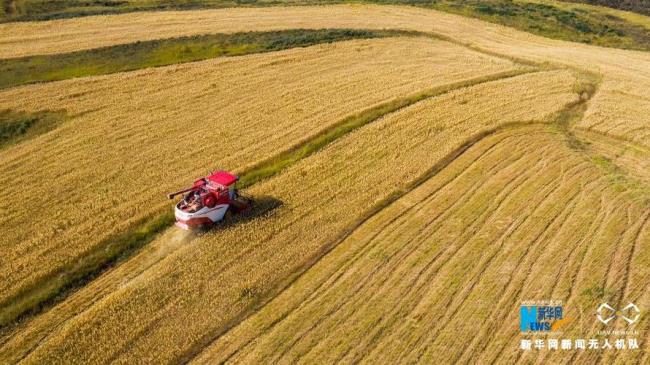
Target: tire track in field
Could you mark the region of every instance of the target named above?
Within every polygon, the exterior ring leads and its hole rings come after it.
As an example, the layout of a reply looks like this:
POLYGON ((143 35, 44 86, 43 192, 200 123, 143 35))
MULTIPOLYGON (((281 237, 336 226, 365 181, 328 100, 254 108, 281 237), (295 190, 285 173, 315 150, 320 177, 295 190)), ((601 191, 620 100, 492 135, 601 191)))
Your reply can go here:
MULTIPOLYGON (((567 264, 563 266, 557 275, 558 279, 554 283, 549 293, 550 296, 543 296, 546 298, 569 298, 575 284, 575 278, 577 274, 577 270, 579 270, 586 255, 586 249, 578 260, 576 257, 580 252, 579 248, 591 237, 602 222, 603 215, 602 196, 600 202, 601 204, 596 214, 596 219, 592 220, 590 225, 586 227, 586 232, 582 234, 582 238, 576 242, 565 261, 567 264), (560 283, 565 281, 569 274, 569 282, 568 286, 570 290, 567 296, 555 294, 560 283), (580 261, 576 265, 576 260, 580 261), (573 270, 574 265, 576 269, 573 270)), ((602 183, 604 178, 601 177, 582 186, 581 201, 585 199, 585 191, 592 185, 598 185, 602 183)), ((537 363, 544 362, 548 353, 543 353, 538 358, 537 363)), ((515 363, 521 358, 521 354, 516 354, 515 363)), ((573 233, 576 237, 580 235, 580 230, 573 233)), ((568 305, 568 300, 565 301, 568 305)))
MULTIPOLYGON (((626 217, 629 217, 629 213, 630 205, 626 206, 623 204, 617 204, 613 207, 609 206, 603 206, 602 209, 606 212, 605 217, 600 224, 596 233, 586 238, 596 238, 606 235, 605 230, 611 223, 610 222, 621 214, 614 214, 620 211, 621 213, 626 212, 626 217)), ((625 219, 629 222, 622 224, 627 228, 615 237, 622 237, 618 240, 617 247, 612 250, 610 254, 612 257, 608 262, 610 263, 607 270, 602 275, 604 284, 603 288, 608 288, 611 277, 612 277, 611 268, 616 260, 617 253, 623 244, 621 242, 626 240, 625 237, 633 226, 632 222, 628 219, 625 219)), ((570 360, 572 362, 576 360, 576 357, 584 356, 597 355, 599 358, 598 354, 588 354, 572 353, 570 360)), ((595 245, 589 245, 589 249, 585 256, 593 256, 592 251, 596 249, 597 241, 595 245)), ((574 296, 575 289, 571 291, 571 295, 566 301, 566 303, 571 303, 574 296)), ((584 257, 578 270, 581 272, 587 269, 582 263, 584 262, 584 257)), ((594 325, 592 324, 587 331, 593 331, 594 325)), ((602 185, 607 186, 607 181, 602 185)), ((574 280, 572 286, 576 285, 574 280)), ((585 281, 583 280, 578 280, 578 282, 585 281)), ((597 255, 601 256, 602 252, 597 255)))
MULTIPOLYGON (((590 181, 586 184, 582 186, 580 196, 577 201, 573 210, 568 216, 562 226, 558 231, 554 239, 550 241, 552 245, 554 243, 557 245, 566 245, 566 241, 560 240, 557 239, 566 223, 571 221, 572 218, 575 214, 579 202, 582 202, 585 196, 585 191, 589 191, 588 186, 597 184, 603 179, 601 178, 594 181, 590 181)), ((572 254, 581 243, 589 237, 587 234, 582 240, 577 242, 570 250, 567 256, 567 261, 572 255, 572 254)), ((568 270, 568 266, 562 265, 555 277, 561 277, 568 270)), ((554 293, 560 281, 559 279, 552 283, 550 288, 548 290, 549 293, 554 293)), ((515 355, 514 363, 517 363, 523 354, 522 352, 518 351, 515 355)), ((498 353, 497 359, 504 355, 505 348, 505 344, 498 353)), ((578 231, 572 231, 573 236, 579 235, 578 231)), ((587 227, 588 232, 592 226, 587 227)), ((541 296, 544 298, 549 298, 548 296, 541 296)), ((542 357, 547 353, 542 353, 542 357)), ((557 252, 554 249, 550 251, 557 252)), ((555 298, 557 297, 551 296, 550 298, 555 298)), ((589 179, 589 176, 584 177, 589 179)), ((558 260, 562 258, 559 256, 558 260)), ((515 336, 511 336, 512 339, 515 336)))
MULTIPOLYGON (((607 218, 611 218, 603 221, 603 225, 601 227, 600 232, 604 232, 605 230, 611 222, 615 220, 615 218, 618 214, 617 212, 621 211, 626 208, 619 205, 617 205, 608 210, 607 218)), ((602 278, 602 288, 607 288, 607 283, 610 270, 611 270, 612 260, 608 260, 609 264, 607 270, 603 273, 602 278)), ((577 352, 571 352, 570 362, 573 362, 580 358, 584 356, 588 357, 596 354, 581 353, 577 352)), ((597 324, 594 321, 591 326, 587 327, 586 332, 591 334, 597 324)), ((587 254, 589 257, 597 247, 597 243, 592 243, 591 249, 587 254)), ((616 247, 612 250, 611 255, 614 256, 620 244, 619 240, 616 247)), ((582 266, 580 272, 582 272, 589 269, 582 266)), ((597 235, 594 237, 598 237, 602 235, 598 235, 597 235)), ((603 233, 602 236, 607 235, 603 233)))
MULTIPOLYGON (((594 236, 596 231, 601 229, 601 226, 605 220, 606 216, 605 212, 607 211, 604 205, 604 197, 601 196, 600 203, 598 211, 598 215, 596 219, 592 221, 591 228, 582 240, 578 243, 578 247, 582 246, 590 237, 594 236)), ((585 245, 585 248, 582 253, 579 264, 576 267, 574 273, 570 276, 569 292, 566 298, 567 298, 567 304, 573 296, 578 276, 589 250, 590 245, 585 245)))
MULTIPOLYGON (((453 247, 451 245, 446 247, 444 251, 436 255, 421 269, 417 273, 407 286, 407 291, 400 296, 405 299, 414 292, 418 292, 421 287, 426 284, 426 280, 422 280, 422 275, 429 270, 431 266, 440 261, 444 255, 451 251, 453 247)), ((358 301, 353 303, 345 302, 344 305, 354 308, 350 314, 345 319, 354 321, 355 315, 364 311, 377 296, 381 295, 383 288, 389 285, 390 279, 390 275, 379 287, 371 291, 374 293, 369 298, 359 297, 358 301)), ((488 183, 490 179, 495 177, 496 173, 488 178, 483 182, 479 181, 467 192, 462 196, 469 196, 464 200, 471 200, 472 196, 478 193, 477 185, 483 185, 488 183)), ((420 247, 411 244, 416 240, 412 239, 406 242, 406 246, 411 248, 403 258, 405 260, 420 247)), ((464 231, 469 232, 475 231, 475 226, 481 223, 481 217, 477 217, 464 231)), ((420 242, 425 242, 427 238, 435 235, 444 226, 438 226, 434 231, 421 238, 418 236, 420 242)), ((522 153, 521 157, 508 165, 500 168, 499 173, 503 169, 511 167, 522 159, 525 153, 522 153)), ((377 324, 374 331, 381 331, 385 328, 391 325, 391 323, 386 324, 377 324)), ((425 225, 424 230, 438 222, 433 220, 425 225)), ((448 209, 444 209, 449 215, 453 215, 454 210, 448 209)), ((394 262, 395 266, 399 267, 402 259, 394 262)), ((400 303, 396 303, 396 311, 401 310, 400 303)), ((395 315, 389 314, 388 319, 395 318, 395 315)), ((477 235, 475 233, 464 241, 466 241, 477 235)), ((447 262, 454 256, 453 252, 446 261, 447 262)), ((351 362, 357 362, 361 359, 352 359, 351 362)), ((458 199, 457 202, 461 202, 464 199, 458 199)), ((493 211, 490 209, 486 209, 486 212, 493 211)), ((515 184, 512 180, 509 185, 515 184)), ((496 204, 498 204, 498 199, 496 199, 496 204)), ((344 352, 342 356, 347 355, 344 352)), ((482 216, 489 215, 487 213, 482 216)), ((368 350, 372 350, 371 346, 368 350)), ((426 206, 422 205, 423 209, 426 206)), ((396 271, 393 276, 397 274, 396 271)), ((354 291, 358 293, 361 291, 354 291)))
MULTIPOLYGON (((496 199, 496 207, 485 209, 486 214, 477 219, 477 224, 483 227, 490 217, 494 216, 500 208, 505 200, 509 199, 521 186, 520 181, 515 179, 510 181, 504 188, 500 190, 499 195, 496 199), (514 185, 515 189, 511 189, 514 185)), ((427 273, 426 277, 423 276, 434 262, 430 261, 416 276, 415 283, 412 283, 408 292, 404 297, 406 302, 406 295, 410 295, 415 292, 416 293, 420 292, 428 282, 432 281, 438 273, 443 267, 431 272, 427 273)), ((470 228, 469 231, 476 231, 473 235, 463 241, 470 242, 479 235, 481 229, 474 229, 470 228)), ((498 239, 499 241, 513 229, 517 229, 514 222, 507 227, 503 235, 498 239)), ((456 300, 457 296, 462 294, 463 288, 459 288, 458 292, 454 292, 453 297, 449 299, 450 303, 456 300)), ((461 250, 458 250, 445 261, 444 265, 449 264, 461 250)), ((371 341, 372 344, 369 349, 370 353, 380 343, 371 341)), ((421 300, 411 306, 411 312, 420 304, 421 300)), ((402 318, 391 313, 390 318, 402 318)), ((520 175, 522 179, 531 179, 528 176, 520 175)), ((533 169, 538 166, 541 161, 538 161, 537 165, 533 166, 533 169)), ((476 280, 478 274, 473 276, 476 280)), ((465 191, 463 195, 468 194, 465 191)), ((409 316, 405 314, 404 316, 409 316)))
MULTIPOLYGON (((650 351, 645 351, 643 352, 638 352, 633 355, 632 359, 640 359, 639 363, 644 364, 648 364, 648 358, 650 355, 650 351)), ((643 231, 639 237, 644 242, 650 242, 650 225, 646 225, 643 231)), ((650 334, 647 329, 650 327, 650 322, 646 316, 645 320, 645 324, 646 334, 645 340, 641 340, 647 345, 650 341, 650 334)), ((639 299, 645 303, 650 303, 650 294, 646 289, 639 299)), ((647 272, 645 278, 648 278, 647 272)))
MULTIPOLYGON (((471 355, 469 355, 477 344, 483 342, 486 331, 490 331, 490 329, 480 330, 480 332, 478 335, 473 337, 471 341, 463 350, 459 355, 455 357, 453 361, 457 362, 458 361, 470 361, 466 357, 471 355)), ((571 170, 575 170, 582 166, 577 164, 566 171, 564 171, 564 167, 562 172, 559 172, 558 176, 552 178, 551 183, 555 182, 562 179, 565 176, 571 172, 571 170)), ((556 218, 566 218, 574 210, 577 203, 576 199, 574 206, 571 210, 566 210, 557 214, 556 218)), ((504 287, 504 291, 507 290, 514 279, 516 275, 514 274, 517 269, 513 269, 513 274, 509 276, 509 279, 504 287)), ((500 302, 495 306, 498 308, 506 307, 508 303, 504 303, 500 302)), ((562 224, 557 230, 556 236, 561 233, 565 220, 562 224)), ((501 252, 495 252, 493 259, 502 254, 501 252)), ((491 319, 488 324, 490 326, 495 324, 495 320, 491 319)), ((572 173, 573 176, 578 175, 583 171, 577 171, 572 173)), ((521 263, 526 258, 528 254, 526 256, 522 256, 519 260, 521 263)), ((487 266, 483 272, 489 271, 487 266)), ((528 216, 534 216, 534 213, 532 213, 528 216)), ((523 221, 521 226, 525 226, 523 221)), ((474 353, 473 355, 476 356, 478 354, 474 353)), ((541 241, 541 237, 537 241, 541 241)), ((460 306, 457 308, 460 309, 460 306)))
MULTIPOLYGON (((524 259, 527 258, 531 250, 532 243, 531 245, 527 245, 524 255, 517 265, 515 272, 522 270, 526 270, 524 276, 517 288, 513 289, 512 300, 508 300, 508 302, 515 303, 521 298, 524 287, 523 283, 527 281, 533 271, 534 262, 529 264, 524 264, 524 259)), ((566 214, 569 214, 575 207, 578 196, 578 192, 576 192, 570 199, 568 203, 560 214, 557 214, 554 219, 547 223, 541 232, 540 232, 535 239, 534 248, 536 251, 544 235, 548 234, 550 228, 559 222, 561 228, 564 223, 559 220, 566 214)), ((505 318, 510 314, 509 308, 508 310, 502 310, 499 319, 505 322, 505 318)), ((478 352, 479 356, 484 356, 489 343, 484 343, 481 350, 478 352)), ((495 358, 491 360, 496 362, 503 354, 503 350, 498 351, 495 358)), ((515 275, 513 275, 508 282, 508 286, 512 287, 514 281, 515 275)), ((507 299, 502 299, 503 301, 507 299)))
MULTIPOLYGON (((516 275, 514 274, 521 270, 521 267, 529 256, 529 254, 539 243, 548 230, 550 226, 557 222, 562 213, 560 213, 552 220, 544 226, 530 244, 526 245, 524 252, 517 258, 517 264, 503 289, 504 294, 509 291, 516 275)), ((531 213, 527 215, 523 222, 521 222, 522 228, 536 216, 536 212, 544 207, 545 202, 551 200, 556 194, 560 194, 561 186, 553 184, 555 178, 551 177, 539 191, 539 195, 541 195, 541 199, 533 204, 536 208, 531 213)), ((427 348, 432 345, 432 341, 427 341, 423 338, 422 343, 426 344, 424 350, 420 352, 418 359, 419 362, 427 353, 427 348)), ((503 305, 504 295, 496 308, 502 308, 506 305, 503 305)), ((439 331, 434 331, 431 335, 434 340, 439 335, 439 331)), ((511 239, 512 235, 516 231, 512 231, 506 239, 511 239)), ((452 315, 447 319, 451 319, 456 312, 452 310, 452 315)), ((465 296, 463 300, 468 299, 465 296)), ((571 205, 567 205, 566 209, 571 205)), ((482 351, 477 352, 481 353, 482 351)))
MULTIPOLYGON (((572 302, 573 298, 575 301, 576 291, 576 283, 584 281, 584 280, 579 279, 581 275, 585 268, 584 263, 594 249, 594 245, 588 245, 583 256, 579 266, 577 268, 576 274, 572 278, 572 280, 569 294, 566 300, 567 304, 572 302)), ((605 213, 603 213, 600 222, 596 228, 593 235, 589 237, 585 237, 585 240, 594 237, 602 236, 606 226, 605 222, 611 217, 613 208, 611 208, 602 204, 603 197, 601 199, 601 211, 605 213)), ((569 362, 573 362, 577 353, 572 353, 569 362)))
MULTIPOLYGON (((514 280, 515 275, 511 275, 509 280, 507 285, 508 285, 509 286, 512 281, 513 280, 514 280)), ((494 321, 494 317, 490 317, 490 319, 488 319, 489 323, 493 323, 494 321)), ((482 334, 483 333, 488 330, 486 326, 485 329, 482 330, 482 334)), ((475 341, 481 338, 478 336, 474 338, 475 341)), ((530 217, 534 215, 534 213, 531 213, 530 217)), ((516 272, 516 269, 513 269, 513 272, 516 272)), ((506 289, 502 289, 505 290, 507 290, 507 286, 506 285, 506 289)), ((520 259, 523 260, 524 260, 524 258, 520 259)), ((528 217, 527 219, 529 219, 528 217)))
MULTIPOLYGON (((406 298, 414 292, 418 292, 419 288, 426 284, 426 280, 422 278, 425 272, 428 272, 431 266, 442 260, 441 256, 449 256, 444 262, 448 262, 453 256, 453 252, 450 257, 447 253, 452 251, 454 246, 448 245, 441 253, 437 254, 427 263, 418 272, 408 285, 406 285, 407 289, 405 293, 401 294, 400 298, 406 298)), ((346 303, 353 309, 349 316, 345 318, 354 321, 355 314, 364 311, 367 306, 379 295, 384 287, 390 285, 389 277, 385 282, 379 283, 380 287, 372 291, 373 294, 368 298, 360 298, 366 300, 365 306, 354 303, 346 303)), ((478 217, 461 232, 461 237, 466 233, 475 232, 467 238, 458 240, 465 241, 469 240, 477 234, 475 227, 481 224, 483 217, 487 216, 492 209, 485 209, 485 213, 478 217)), ((522 159, 518 158, 515 162, 510 162, 508 166, 503 166, 496 172, 492 175, 484 182, 478 181, 482 186, 486 184, 504 169, 510 168, 522 159)), ((463 199, 458 199, 459 202, 463 200, 472 200, 472 196, 480 192, 475 188, 476 184, 465 193, 463 199)), ((386 327, 392 325, 391 323, 375 324, 373 331, 381 331, 386 327)), ((424 240, 420 239, 420 243, 426 241, 426 238, 436 234, 445 226, 439 226, 432 232, 427 234, 424 240)), ((395 307, 397 311, 408 311, 408 309, 401 308, 398 301, 395 307)), ((420 247, 413 245, 413 248, 409 251, 409 255, 420 247)), ((492 205, 500 203, 498 198, 492 202, 492 205)), ((451 215, 455 214, 453 210, 445 209, 451 215)), ((388 319, 396 317, 391 314, 388 319)), ((405 243, 410 246, 412 241, 405 243)), ((431 222, 426 225, 431 225, 436 222, 431 222)), ((398 262, 394 265, 399 266, 400 262, 398 262)), ((352 359, 353 362, 359 361, 356 359, 352 359)), ((436 275, 434 271, 430 276, 436 275)), ((513 184, 512 180, 509 184, 513 184)), ((397 271, 393 275, 397 275, 397 271)), ((525 153, 520 156, 525 156, 525 153)))
MULTIPOLYGON (((626 228, 616 236, 618 238, 616 247, 608 254, 611 258, 608 262, 607 270, 602 275, 602 284, 601 287, 606 298, 594 298, 597 299, 605 299, 608 297, 607 290, 611 287, 616 279, 611 279, 617 275, 612 272, 612 268, 621 249, 624 244, 626 234, 629 230, 630 223, 630 215, 629 211, 631 207, 628 203, 627 207, 623 202, 618 202, 619 198, 617 195, 611 203, 610 201, 610 207, 607 211, 607 216, 600 228, 601 233, 612 224, 607 222, 615 221, 617 214, 612 213, 625 210, 625 214, 628 224, 624 224, 626 228)), ((575 361, 585 357, 590 358, 595 355, 595 362, 600 362, 602 353, 578 353, 576 352, 571 354, 571 362, 575 361)), ((591 334, 599 323, 593 322, 586 331, 591 334)), ((598 242, 592 245, 586 256, 591 255, 593 256, 593 252, 597 247, 598 242)), ((595 237, 605 236, 605 232, 594 236, 595 237)), ((581 273, 585 268, 584 266, 579 269, 581 273)), ((603 256, 600 252, 599 256, 603 256)))
MULTIPOLYGON (((623 281, 625 284, 623 285, 624 289, 623 292, 622 297, 626 297, 630 291, 630 272, 632 268, 632 262, 636 254, 639 252, 641 243, 641 236, 644 228, 650 221, 650 211, 647 211, 644 218, 641 219, 642 222, 639 227, 635 235, 634 242, 632 249, 626 260, 624 276, 623 281)), ((619 306, 621 303, 619 300, 619 306)))
MULTIPOLYGON (((499 208, 505 200, 510 198, 512 193, 520 188, 522 181, 526 181, 532 177, 523 174, 509 181, 502 187, 500 187, 499 192, 496 197, 492 199, 492 205, 481 209, 481 214, 478 215, 469 227, 464 230, 474 232, 469 236, 460 236, 458 240, 466 243, 471 242, 481 234, 480 228, 485 225, 488 217, 495 215, 499 208)), ((451 263, 455 256, 459 254, 465 245, 462 246, 450 256, 446 258, 441 266, 433 271, 429 271, 430 266, 435 262, 428 263, 420 272, 414 281, 421 283, 418 285, 411 283, 409 292, 419 292, 428 283, 435 278, 438 273, 451 263), (426 271, 426 276, 423 276, 426 271)), ((460 293, 454 291, 454 296, 449 298, 449 303, 453 302, 460 293)), ((539 159, 534 166, 528 166, 534 172, 541 162, 539 159)), ((508 168, 515 168, 519 170, 520 166, 509 165, 508 168)), ((412 307, 411 311, 421 303, 418 301, 412 307)), ((505 171, 499 171, 494 174, 495 177, 500 173, 508 173, 505 171)), ((481 187, 488 190, 486 184, 481 187)), ((532 162, 526 161, 527 164, 532 162)), ((425 298, 421 297, 420 301, 425 298)), ((522 157, 526 157, 525 153, 522 157)), ((462 288, 457 289, 462 291, 462 288)))
MULTIPOLYGON (((621 247, 615 252, 611 261, 611 265, 619 261, 623 261, 623 272, 617 275, 616 273, 613 274, 614 278, 609 281, 609 275, 612 271, 608 272, 608 282, 607 287, 617 287, 617 281, 622 283, 618 287, 624 288, 616 291, 618 295, 613 298, 616 304, 615 308, 622 308, 625 300, 633 301, 628 297, 629 281, 629 272, 631 269, 631 263, 640 243, 639 238, 644 227, 650 217, 650 210, 647 210, 645 214, 639 218, 635 224, 630 224, 630 218, 627 225, 629 228, 625 233, 629 232, 634 237, 630 239, 630 247, 623 247, 623 243, 620 244, 621 247), (619 251, 630 252, 625 258, 619 256, 623 255, 619 251)), ((610 355, 598 351, 597 362, 602 362, 603 356, 610 355)), ((620 318, 616 318, 613 323, 621 323, 620 318)), ((628 217, 630 217, 629 210, 632 208, 628 206, 628 217)), ((619 354, 614 354, 613 359, 617 358, 619 354)), ((621 242, 625 241, 624 234, 621 242)))

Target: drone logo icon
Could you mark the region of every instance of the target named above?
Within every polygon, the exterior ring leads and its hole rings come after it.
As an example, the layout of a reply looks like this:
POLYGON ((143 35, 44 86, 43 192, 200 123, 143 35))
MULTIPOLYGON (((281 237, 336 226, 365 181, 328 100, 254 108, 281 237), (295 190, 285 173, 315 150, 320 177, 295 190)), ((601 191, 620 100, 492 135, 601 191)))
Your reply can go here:
POLYGON ((629 325, 635 323, 639 319, 640 315, 640 311, 638 307, 634 304, 630 303, 622 309, 618 311, 605 302, 598 307, 597 312, 597 316, 598 320, 607 325, 611 321, 618 316, 624 319, 629 325))

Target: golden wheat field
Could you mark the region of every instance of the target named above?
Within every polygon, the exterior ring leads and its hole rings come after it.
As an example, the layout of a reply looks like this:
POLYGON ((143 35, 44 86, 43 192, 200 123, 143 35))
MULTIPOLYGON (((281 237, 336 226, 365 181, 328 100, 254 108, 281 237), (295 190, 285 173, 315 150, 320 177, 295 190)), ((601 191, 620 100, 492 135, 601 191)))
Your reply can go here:
POLYGON ((169 205, 161 198, 165 193, 190 182, 187 176, 198 169, 203 173, 211 168, 242 169, 273 153, 325 128, 357 110, 434 87, 515 69, 512 62, 474 52, 446 42, 422 38, 405 38, 397 40, 359 41, 235 59, 208 61, 164 68, 16 88, 0 93, 0 109, 13 108, 29 111, 65 109, 72 117, 71 121, 53 133, 5 152, 2 156, 2 201, 24 201, 35 195, 48 195, 52 204, 35 216, 30 206, 12 210, 0 223, 9 247, 1 259, 1 301, 57 270, 113 233, 169 205), (50 185, 32 177, 35 170, 57 178, 57 184, 50 185), (69 187, 80 184, 85 188, 81 191, 69 187), (24 226, 22 230, 11 230, 11 226, 24 226), (220 142, 206 144, 207 139, 220 142))
POLYGON ((578 123, 581 127, 618 136, 650 146, 650 132, 648 124, 650 109, 646 84, 650 83, 650 54, 639 52, 607 49, 547 39, 476 20, 438 12, 407 7, 353 6, 343 6, 207 10, 191 12, 142 13, 22 24, 9 26, 0 24, 0 43, 6 51, 0 57, 14 57, 35 54, 62 52, 163 37, 198 34, 209 32, 233 32, 249 30, 270 30, 292 28, 394 28, 436 33, 462 43, 504 55, 542 62, 558 63, 586 69, 601 74, 603 78, 601 88, 585 118, 578 123))
POLYGON ((650 358, 650 180, 650 54, 552 40, 481 21, 414 7, 359 5, 327 6, 147 12, 0 24, 0 59, 49 55, 179 36, 289 29, 388 29, 421 32, 375 39, 357 39, 290 49, 0 89, 0 109, 29 113, 57 111, 67 116, 56 129, 0 149, 0 237, 0 363, 50 364, 151 363, 308 363, 647 364, 650 358), (172 211, 165 195, 218 168, 240 173, 255 172, 275 157, 302 151, 307 146, 317 146, 243 190, 255 202, 251 211, 229 217, 212 229, 187 232, 171 225, 136 242, 113 260, 97 263, 93 273, 79 269, 94 252, 108 251, 110 241, 172 211), (529 301, 560 300, 565 316, 549 335, 522 333, 520 307, 529 301), (522 349, 524 339, 634 338, 639 348, 584 350, 522 349), (618 310, 633 302, 641 309, 639 319, 626 324, 620 311, 609 325, 597 321, 597 308, 605 301, 618 310), (353 129, 341 129, 347 120, 364 120, 353 129), (336 131, 327 143, 317 142, 327 132, 336 131))
POLYGON ((53 360, 49 356, 71 360, 74 356, 93 361, 93 356, 110 357, 121 351, 125 359, 135 359, 150 353, 155 361, 173 359, 192 349, 193 342, 217 331, 283 278, 298 270, 329 245, 331 240, 361 218, 364 211, 421 174, 460 144, 476 135, 509 123, 542 121, 577 97, 571 92, 574 80, 570 72, 556 71, 530 74, 484 84, 455 92, 406 109, 347 136, 322 151, 290 168, 287 172, 253 187, 249 192, 256 196, 271 196, 283 202, 269 218, 256 220, 194 239, 195 250, 181 251, 148 270, 146 279, 124 286, 67 323, 59 334, 49 334, 47 343, 41 343, 40 349, 47 349, 50 342, 63 352, 45 350, 46 357, 41 358, 38 349, 30 355, 38 362, 53 360), (106 346, 86 344, 77 336, 99 326, 105 336, 99 341, 106 346), (172 339, 176 346, 154 351, 162 339, 172 339), (75 344, 69 355, 58 341, 75 344), (133 331, 126 334, 120 329, 126 322, 133 331), (472 118, 465 110, 483 110, 472 118), (192 289, 197 282, 205 283, 201 291, 192 289), (252 296, 242 298, 241 293, 249 289, 252 296), (502 97, 495 100, 494 90, 502 97), (90 354, 83 354, 83 349, 92 350, 90 354), (147 336, 137 336, 146 330, 147 336))

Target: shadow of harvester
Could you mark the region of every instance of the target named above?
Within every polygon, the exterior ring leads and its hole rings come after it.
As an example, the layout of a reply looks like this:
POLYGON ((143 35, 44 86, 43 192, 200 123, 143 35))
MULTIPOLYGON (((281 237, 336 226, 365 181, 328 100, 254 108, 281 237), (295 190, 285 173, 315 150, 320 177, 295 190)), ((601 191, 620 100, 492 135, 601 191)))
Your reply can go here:
POLYGON ((252 197, 252 206, 245 210, 237 213, 235 213, 229 210, 223 220, 214 225, 214 229, 223 229, 242 224, 260 218, 268 216, 275 210, 283 205, 282 201, 273 197, 267 196, 262 196, 260 197, 252 197))

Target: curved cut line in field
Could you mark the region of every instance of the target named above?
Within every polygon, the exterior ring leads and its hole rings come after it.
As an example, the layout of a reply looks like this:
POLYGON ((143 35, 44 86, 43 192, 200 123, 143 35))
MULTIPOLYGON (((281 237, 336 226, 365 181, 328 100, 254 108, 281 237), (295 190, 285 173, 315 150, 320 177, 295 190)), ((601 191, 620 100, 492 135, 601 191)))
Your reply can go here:
POLYGON ((3 299, 8 298, 75 259, 113 233, 123 231, 135 222, 170 208, 161 198, 166 192, 188 183, 187 176, 195 176, 197 169, 222 168, 241 171, 265 157, 306 139, 358 110, 412 94, 421 90, 516 68, 511 62, 480 54, 446 42, 423 38, 392 38, 345 42, 266 54, 215 60, 114 75, 20 87, 0 93, 0 108, 20 108, 29 111, 45 108, 66 109, 73 118, 54 131, 17 146, 4 150, 0 156, 2 200, 21 200, 24 195, 50 196, 48 205, 35 217, 29 209, 14 209, 0 220, 8 249, 0 260, 3 299), (32 178, 35 170, 52 180, 45 185, 32 178), (75 191, 76 186, 84 186, 84 192, 75 191), (152 163, 152 159, 163 161, 163 165, 152 163), (21 231, 10 229, 17 226, 24 227, 21 231), (213 127, 206 133, 206 125, 213 127))
MULTIPOLYGON (((284 203, 267 217, 201 236, 145 272, 141 280, 113 292, 56 329, 24 359, 29 362, 76 358, 83 361, 148 359, 152 361, 172 361, 190 358, 269 296, 280 290, 296 275, 336 244, 335 238, 343 235, 368 213, 368 209, 402 190, 469 138, 492 130, 510 122, 548 120, 560 110, 578 101, 578 96, 571 91, 576 80, 569 71, 550 71, 525 75, 466 88, 412 105, 349 134, 317 153, 295 164, 278 175, 253 186, 248 192, 256 196, 272 196, 284 203), (129 330, 122 328, 128 322, 129 330)), ((15 337, 4 348, 21 348, 21 338, 15 337)))
POLYGON ((601 74, 603 81, 599 93, 592 99, 584 119, 576 127, 602 132, 650 147, 650 104, 645 101, 650 84, 650 53, 626 51, 553 40, 472 19, 431 10, 410 7, 358 5, 308 7, 228 9, 179 12, 143 13, 16 24, 0 24, 0 49, 5 50, 0 57, 13 57, 36 54, 53 53, 145 40, 205 33, 310 28, 400 29, 432 33, 453 39, 461 43, 499 54, 538 62, 559 63, 601 74))
MULTIPOLYGON (((589 275, 575 283, 561 273, 581 265, 572 260, 567 267, 537 264, 569 257, 590 242, 625 241, 627 233, 636 238, 642 228, 648 229, 648 207, 628 198, 627 193, 612 189, 602 171, 581 153, 571 150, 561 136, 538 126, 499 133, 476 144, 435 176, 367 221, 286 290, 252 316, 217 340, 196 359, 196 363, 314 362, 359 362, 365 363, 414 361, 427 362, 513 362, 521 352, 517 350, 519 337, 512 324, 521 300, 549 296, 567 300, 568 315, 576 315, 577 298, 566 297, 569 287, 581 291, 602 276, 595 265, 587 269, 589 275), (604 225, 619 224, 622 231, 609 232, 592 230, 584 218, 604 214, 608 217, 604 225), (626 210, 640 219, 628 221, 626 210), (612 202, 610 207, 593 203, 603 201, 612 202), (471 331, 475 336, 457 336, 471 331), (496 304, 486 309, 485 302, 496 304)), ((597 249, 588 253, 586 260, 592 260, 602 255, 616 264, 626 262, 597 249)), ((525 364, 535 359, 528 355, 518 360, 525 364)), ((591 298, 582 304, 597 305, 597 298, 591 298)), ((577 326, 574 322, 567 330, 574 334, 577 326)), ((560 354, 547 360, 560 362, 560 354)), ((642 291, 630 297, 637 301, 642 291)))

